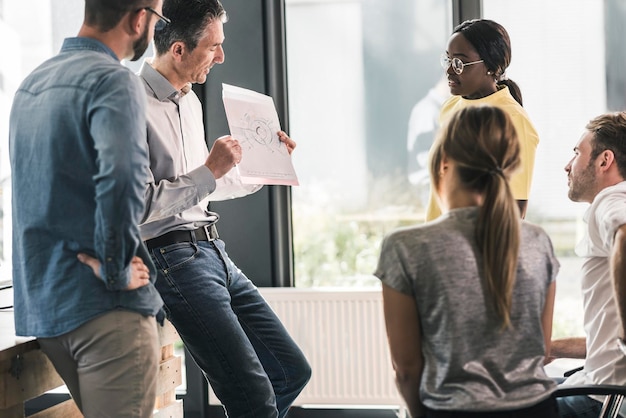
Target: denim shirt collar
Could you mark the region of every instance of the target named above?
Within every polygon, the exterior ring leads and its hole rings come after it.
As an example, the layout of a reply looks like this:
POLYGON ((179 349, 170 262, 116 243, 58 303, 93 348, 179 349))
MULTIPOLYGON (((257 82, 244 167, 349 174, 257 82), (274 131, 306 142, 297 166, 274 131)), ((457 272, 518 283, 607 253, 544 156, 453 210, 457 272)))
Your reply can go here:
POLYGON ((109 55, 113 58, 118 62, 120 61, 116 54, 107 46, 103 43, 97 40, 92 38, 82 37, 73 37, 69 38, 65 38, 60 52, 82 50, 89 50, 97 52, 101 52, 109 55))

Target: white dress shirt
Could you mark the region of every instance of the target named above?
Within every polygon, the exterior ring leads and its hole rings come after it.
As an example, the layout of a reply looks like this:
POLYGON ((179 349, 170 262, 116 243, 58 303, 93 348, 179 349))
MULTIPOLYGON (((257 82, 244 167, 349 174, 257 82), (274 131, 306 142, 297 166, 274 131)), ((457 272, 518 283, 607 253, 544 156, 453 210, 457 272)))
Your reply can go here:
POLYGON ((587 227, 584 236, 575 249, 577 255, 584 258, 582 269, 582 291, 584 310, 584 327, 586 334, 586 346, 587 354, 583 370, 569 377, 564 384, 603 384, 626 385, 626 358, 618 348, 616 342, 620 332, 621 326, 610 267, 610 257, 617 229, 626 223, 626 182, 603 189, 594 199, 584 216, 587 227))
POLYGON ((142 239, 147 240, 164 234, 173 230, 189 230, 217 222, 219 215, 206 209, 209 201, 225 200, 245 196, 259 190, 263 185, 243 184, 236 167, 232 169, 224 176, 216 181, 210 170, 204 165, 208 155, 204 129, 202 105, 190 86, 182 91, 176 90, 168 80, 151 66, 148 61, 144 61, 139 74, 145 85, 147 96, 147 136, 150 158, 150 171, 145 194, 145 212, 140 228, 142 239))

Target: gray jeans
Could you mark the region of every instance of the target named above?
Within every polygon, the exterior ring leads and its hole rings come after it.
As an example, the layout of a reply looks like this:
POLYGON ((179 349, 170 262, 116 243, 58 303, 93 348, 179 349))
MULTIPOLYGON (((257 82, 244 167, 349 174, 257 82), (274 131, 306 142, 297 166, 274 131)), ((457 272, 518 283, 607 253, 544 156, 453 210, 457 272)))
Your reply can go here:
POLYGON ((138 313, 124 310, 117 310, 99 316, 76 329, 58 337, 38 339, 42 351, 46 354, 65 383, 78 407, 86 418, 147 418, 152 416, 155 401, 158 366, 160 358, 160 347, 155 317, 146 317, 138 313))

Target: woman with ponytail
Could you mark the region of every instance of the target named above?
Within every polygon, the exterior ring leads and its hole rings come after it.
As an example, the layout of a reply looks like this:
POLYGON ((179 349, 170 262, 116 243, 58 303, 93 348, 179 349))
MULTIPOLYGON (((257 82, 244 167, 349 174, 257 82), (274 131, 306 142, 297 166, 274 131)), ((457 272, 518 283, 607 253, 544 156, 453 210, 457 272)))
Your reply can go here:
MULTIPOLYGON (((441 57, 441 63, 446 72, 449 87, 452 95, 442 106, 439 119, 442 126, 458 110, 470 106, 489 105, 501 108, 510 116, 516 129, 521 146, 520 153, 521 163, 519 169, 510 179, 511 190, 519 205, 521 218, 525 216, 531 186, 536 150, 539 140, 535 129, 522 105, 522 96, 518 85, 507 77, 506 72, 512 57, 511 42, 506 29, 494 21, 486 19, 467 20, 457 26, 448 41, 447 50, 441 57)), ((432 190, 426 213, 426 220, 433 220, 442 213, 432 190)))
POLYGON ((549 237, 542 229, 520 219, 519 209, 511 191, 509 177, 520 166, 520 145, 512 120, 502 109, 490 106, 467 107, 453 115, 440 132, 431 152, 431 180, 444 215, 431 222, 397 230, 385 237, 375 275, 382 281, 385 319, 391 355, 399 391, 406 402, 412 417, 557 417, 556 401, 550 396, 555 387, 554 381, 545 374, 543 367, 549 348, 555 291, 555 278, 559 267, 549 237))

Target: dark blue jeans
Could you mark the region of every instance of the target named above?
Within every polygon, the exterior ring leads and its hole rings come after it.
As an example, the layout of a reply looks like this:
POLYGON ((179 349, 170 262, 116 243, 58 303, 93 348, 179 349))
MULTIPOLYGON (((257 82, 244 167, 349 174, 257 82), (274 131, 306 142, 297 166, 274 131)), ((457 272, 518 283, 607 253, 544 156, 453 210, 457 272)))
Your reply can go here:
POLYGON ((572 396, 557 398, 559 413, 560 418, 596 418, 598 417, 602 407, 602 403, 584 395, 572 396))
POLYGON ((433 410, 427 409, 425 414, 426 418, 530 418, 559 418, 559 413, 557 410, 557 403, 554 398, 550 397, 545 400, 538 403, 532 406, 515 410, 492 412, 487 411, 483 412, 444 411, 433 410))
POLYGON ((312 371, 303 354, 252 282, 241 272, 227 256, 223 240, 179 243, 152 249, 152 257, 159 270, 156 286, 165 302, 165 308, 168 318, 176 328, 191 355, 202 370, 225 409, 228 416, 234 418, 284 417, 290 406, 309 380, 312 371))

